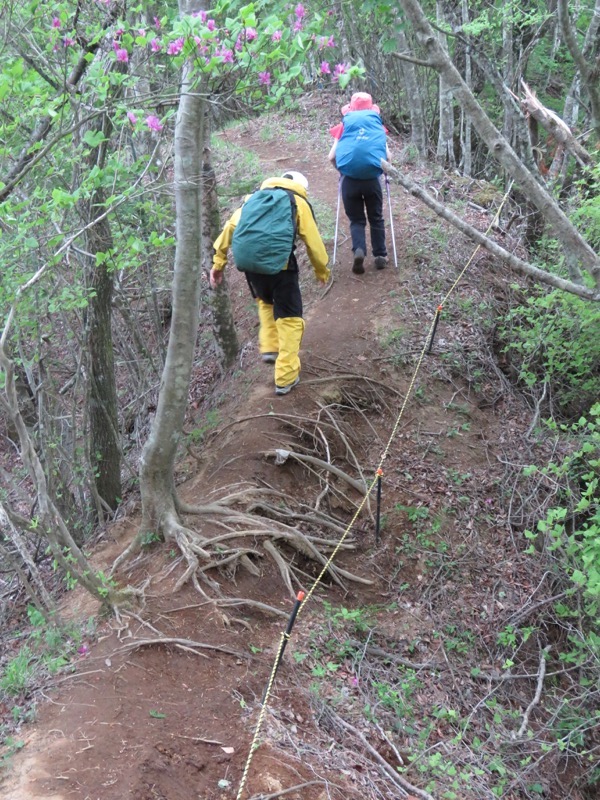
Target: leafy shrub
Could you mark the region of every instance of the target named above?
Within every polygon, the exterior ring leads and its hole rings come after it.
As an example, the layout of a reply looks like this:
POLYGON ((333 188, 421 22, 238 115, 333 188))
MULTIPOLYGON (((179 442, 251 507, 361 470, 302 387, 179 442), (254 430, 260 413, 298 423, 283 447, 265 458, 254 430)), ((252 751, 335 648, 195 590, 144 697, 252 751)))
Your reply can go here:
MULTIPOLYGON (((600 308, 577 297, 558 290, 547 293, 535 293, 523 304, 516 306, 507 313, 499 330, 505 352, 517 370, 519 381, 530 389, 547 384, 547 395, 551 412, 572 419, 585 412, 600 395, 600 308)), ((542 389, 538 388, 537 394, 541 395, 542 389)))

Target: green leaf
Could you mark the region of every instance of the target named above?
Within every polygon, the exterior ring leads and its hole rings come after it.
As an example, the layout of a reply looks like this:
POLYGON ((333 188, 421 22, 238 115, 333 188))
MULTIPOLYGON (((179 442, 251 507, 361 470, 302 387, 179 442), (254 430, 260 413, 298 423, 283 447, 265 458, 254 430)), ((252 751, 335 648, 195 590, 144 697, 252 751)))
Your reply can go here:
POLYGON ((98 147, 106 138, 102 131, 95 131, 87 130, 83 137, 83 141, 89 146, 93 148, 98 147))
POLYGON ((162 719, 166 717, 166 715, 165 714, 155 710, 151 709, 149 712, 149 715, 154 718, 158 719, 162 719))

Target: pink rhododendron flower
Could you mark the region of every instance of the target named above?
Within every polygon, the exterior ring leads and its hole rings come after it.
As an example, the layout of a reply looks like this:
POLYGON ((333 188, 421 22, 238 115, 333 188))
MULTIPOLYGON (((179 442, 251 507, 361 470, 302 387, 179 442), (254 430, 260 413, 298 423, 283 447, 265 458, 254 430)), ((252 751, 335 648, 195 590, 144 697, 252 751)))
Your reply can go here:
POLYGON ((336 46, 335 41, 333 35, 331 35, 328 40, 327 42, 327 46, 330 47, 334 47, 336 46))
POLYGON ((182 51, 184 44, 184 38, 179 38, 169 44, 167 51, 168 55, 178 55, 182 51))
POLYGON ((208 19, 206 23, 207 28, 211 31, 213 31, 216 29, 216 25, 215 20, 211 19, 208 19))
POLYGON ((295 10, 295 14, 298 19, 302 19, 305 15, 305 10, 304 6, 300 3, 296 6, 295 10))
POLYGON ((302 21, 299 19, 297 19, 293 27, 294 32, 299 32, 303 27, 302 21))
POLYGON ((145 120, 147 125, 149 129, 154 131, 159 132, 164 128, 158 117, 154 115, 149 115, 145 120))
POLYGON ((334 72, 334 76, 338 76, 345 73, 346 71, 346 65, 342 63, 340 63, 335 65, 334 72))
POLYGON ((326 61, 322 61, 321 63, 320 70, 321 74, 325 75, 326 74, 331 74, 330 64, 326 61))
POLYGON ((117 61, 127 63, 129 59, 127 50, 123 48, 120 48, 116 50, 116 55, 117 61))
POLYGON ((69 37, 65 37, 63 40, 63 44, 65 48, 68 47, 75 45, 75 40, 69 37))
POLYGON ((141 28, 138 31, 138 35, 141 37, 145 37, 146 35, 146 30, 141 28))
POLYGON ((271 77, 269 72, 259 72, 258 76, 259 78, 259 84, 269 86, 271 81, 271 77))
POLYGON ((255 39, 257 37, 257 33, 256 29, 249 27, 245 29, 245 33, 247 41, 251 41, 255 39))
POLYGON ((192 13, 192 17, 196 18, 200 18, 201 22, 206 22, 207 16, 207 12, 203 10, 202 10, 197 11, 192 13))
POLYGON ((223 59, 223 63, 234 63, 234 55, 232 50, 228 48, 224 48, 218 53, 223 59))
POLYGON ((61 27, 61 23, 59 18, 55 17, 53 17, 52 20, 52 27, 57 29, 61 27))
POLYGON ((119 29, 117 29, 114 34, 116 38, 120 38, 125 32, 125 29, 121 28, 119 29))
POLYGON ((162 49, 162 43, 157 39, 155 38, 151 40, 150 45, 152 52, 160 52, 162 49))
POLYGON ((153 20, 156 30, 160 30, 161 28, 161 23, 160 19, 156 16, 154 16, 153 20))
POLYGON ((242 50, 243 44, 242 40, 240 36, 239 35, 234 46, 234 50, 238 51, 242 50))
POLYGON ((129 121, 132 125, 136 125, 137 121, 137 117, 136 116, 133 112, 129 111, 128 110, 127 115, 129 121))
POLYGON ((275 41, 280 41, 282 37, 282 32, 278 30, 273 33, 271 37, 272 41, 277 42, 275 41))

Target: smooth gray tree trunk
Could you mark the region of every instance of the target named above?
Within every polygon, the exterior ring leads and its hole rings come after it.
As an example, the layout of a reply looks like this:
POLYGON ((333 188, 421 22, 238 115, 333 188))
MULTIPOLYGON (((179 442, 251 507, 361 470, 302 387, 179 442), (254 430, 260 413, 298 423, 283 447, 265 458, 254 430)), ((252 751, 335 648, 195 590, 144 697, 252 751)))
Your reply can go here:
POLYGON ((201 221, 203 190, 202 166, 205 101, 193 79, 193 65, 188 60, 183 67, 180 99, 175 126, 174 149, 174 181, 176 212, 176 247, 172 294, 172 315, 167 353, 162 376, 156 413, 152 423, 149 436, 142 453, 140 482, 143 515, 141 533, 161 532, 167 536, 169 524, 175 524, 178 518, 173 474, 177 450, 183 426, 198 328, 201 279, 201 221))

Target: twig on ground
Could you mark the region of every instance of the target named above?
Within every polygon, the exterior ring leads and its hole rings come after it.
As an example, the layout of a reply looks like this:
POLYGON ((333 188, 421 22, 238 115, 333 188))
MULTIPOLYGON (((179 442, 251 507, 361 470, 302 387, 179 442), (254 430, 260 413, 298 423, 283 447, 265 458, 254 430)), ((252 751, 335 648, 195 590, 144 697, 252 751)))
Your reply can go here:
POLYGON ((535 706, 539 703, 541 696, 543 687, 543 683, 546 670, 546 656, 552 646, 548 645, 540 651, 539 669, 538 672, 538 678, 535 695, 530 703, 524 713, 522 722, 518 732, 512 736, 513 739, 518 739, 524 736, 528 726, 530 714, 535 706))

